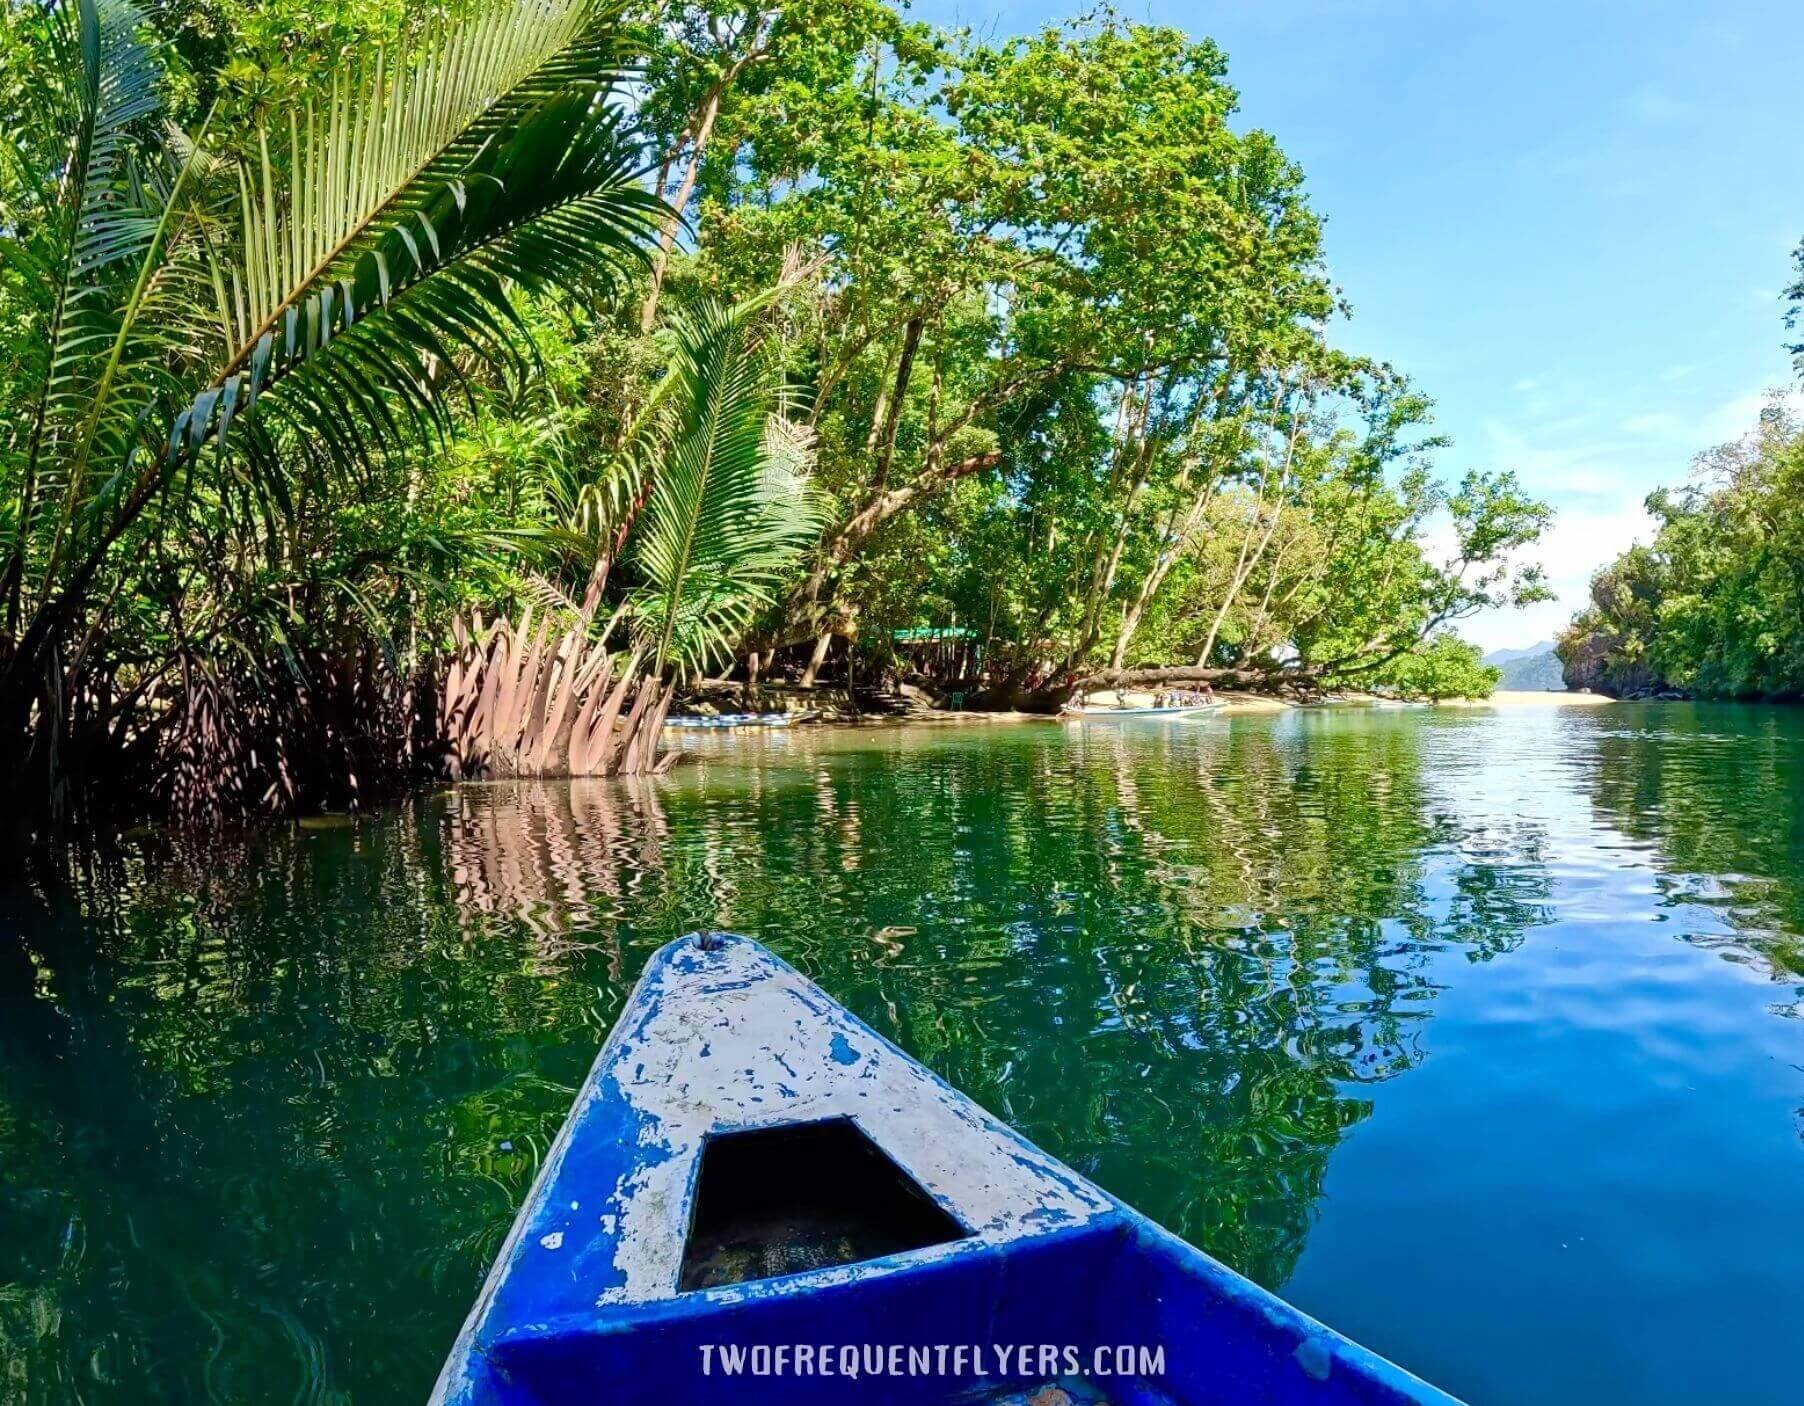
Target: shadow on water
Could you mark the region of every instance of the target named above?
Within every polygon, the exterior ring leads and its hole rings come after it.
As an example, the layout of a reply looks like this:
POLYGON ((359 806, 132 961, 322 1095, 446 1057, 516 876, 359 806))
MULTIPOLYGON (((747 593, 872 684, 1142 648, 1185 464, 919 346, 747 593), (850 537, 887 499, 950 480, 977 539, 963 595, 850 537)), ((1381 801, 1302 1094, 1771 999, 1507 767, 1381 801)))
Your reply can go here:
MULTIPOLYGON (((471 786, 383 816, 185 856, 144 848, 88 870, 68 894, 11 898, 0 970, 0 1402, 419 1402, 522 1193, 645 955, 670 936, 707 924, 750 931, 803 968, 880 1030, 1101 1183, 1262 1282, 1281 1285, 1303 1251, 1332 1151, 1369 1112, 1372 1087, 1420 1063, 1449 955, 1480 963, 1512 950, 1548 915, 1545 858, 1535 831, 1462 821, 1426 775, 1422 727, 1395 725, 1060 730, 1051 726, 922 740, 900 732, 712 755, 663 785, 471 786)), ((1654 763, 1602 741, 1599 789, 1646 786, 1654 763)))

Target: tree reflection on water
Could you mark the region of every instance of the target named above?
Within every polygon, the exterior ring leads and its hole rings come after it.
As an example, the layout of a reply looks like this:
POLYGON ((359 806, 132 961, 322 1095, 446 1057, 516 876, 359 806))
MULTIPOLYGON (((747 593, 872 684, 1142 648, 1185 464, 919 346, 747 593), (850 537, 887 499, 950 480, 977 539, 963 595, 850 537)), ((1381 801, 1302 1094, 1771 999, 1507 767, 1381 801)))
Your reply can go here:
POLYGON ((23 952, 0 980, 0 1356, 6 1401, 421 1400, 520 1196, 646 954, 681 931, 717 924, 757 935, 910 1052, 1112 1190, 1266 1284, 1281 1284, 1303 1249, 1332 1149, 1370 1109, 1361 1089, 1420 1062, 1444 953, 1482 961, 1511 948, 1545 915, 1547 880, 1535 832, 1479 833, 1438 807, 1423 772, 1419 729, 1072 731, 1043 727, 932 740, 896 735, 776 747, 757 765, 720 753, 666 782, 468 786, 383 816, 184 855, 146 843, 92 867, 70 893, 15 899, 23 952))

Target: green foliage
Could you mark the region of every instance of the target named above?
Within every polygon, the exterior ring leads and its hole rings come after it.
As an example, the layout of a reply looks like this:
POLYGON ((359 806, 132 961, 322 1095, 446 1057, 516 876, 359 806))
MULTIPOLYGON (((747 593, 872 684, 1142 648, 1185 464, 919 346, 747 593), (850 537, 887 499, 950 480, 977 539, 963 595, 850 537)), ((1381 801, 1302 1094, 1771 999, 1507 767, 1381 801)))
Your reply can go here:
POLYGON ((1512 474, 1468 474, 1454 491, 1444 490, 1419 466, 1407 470, 1395 484, 1356 473, 1328 478, 1312 486, 1310 507, 1324 524, 1324 554, 1311 564, 1311 586, 1296 599, 1305 612, 1292 634, 1302 659, 1333 677, 1352 678, 1385 668, 1450 625, 1482 608, 1523 605, 1548 596, 1537 568, 1512 565, 1516 554, 1536 541, 1551 519, 1550 509, 1524 495, 1512 474), (1423 536, 1438 514, 1450 525, 1453 545, 1445 561, 1431 558, 1423 536))
POLYGON ((313 611, 277 584, 301 562, 313 568, 326 525, 360 536, 329 588, 372 627, 379 625, 355 563, 382 560, 394 540, 355 512, 393 460, 457 430, 457 395, 490 368, 526 372, 535 354, 518 306, 522 292, 592 290, 617 280, 647 240, 659 207, 634 179, 634 146, 611 96, 635 44, 606 0, 497 0, 424 32, 416 52, 343 64, 276 119, 228 137, 210 116, 191 134, 156 119, 164 67, 143 13, 126 0, 47 6, 10 29, 11 55, 49 80, 41 98, 21 107, 23 164, 4 182, 8 311, 25 333, 13 375, 24 409, 0 440, 0 737, 41 769, 55 797, 63 730, 84 723, 108 734, 167 726, 135 708, 163 674, 241 638, 248 658, 299 660, 292 629, 313 611))
POLYGON ((797 669, 827 634, 886 666, 894 628, 956 622, 978 629, 991 679, 1049 688, 1099 667, 1196 663, 1360 684, 1419 668, 1458 674, 1438 637, 1475 609, 1537 598, 1538 575, 1519 564, 1547 519, 1506 474, 1446 485, 1424 399, 1394 372, 1330 344, 1340 305, 1301 172, 1268 133, 1240 128, 1225 56, 1212 42, 1103 14, 1001 43, 917 24, 883 0, 446 0, 416 8, 393 1, 56 0, 9 10, 0 25, 0 84, 21 159, 0 173, 0 388, 22 412, 0 431, 0 729, 50 779, 53 760, 125 745, 161 756, 196 668, 233 680, 233 696, 346 652, 380 655, 397 674, 436 667, 455 616, 549 606, 674 677, 733 667, 753 649, 770 668, 797 669), (109 741, 56 747, 40 721, 73 699, 61 727, 109 741))
POLYGON ((813 139, 806 181, 746 103, 736 165, 706 189, 698 251, 684 277, 741 286, 795 243, 830 254, 832 278, 815 295, 798 350, 815 383, 820 476, 836 513, 813 573, 768 628, 778 645, 860 621, 864 639, 882 641, 897 624, 981 622, 992 665, 1032 681, 1105 662, 1171 663, 1179 649, 1225 661, 1298 656, 1306 626, 1322 671, 1372 668, 1481 606, 1536 597, 1536 574, 1510 565, 1548 521, 1506 476, 1443 491, 1427 456, 1439 441, 1401 443, 1427 406, 1388 370, 1335 353, 1325 335, 1338 303, 1323 268, 1320 221, 1304 199, 1301 174, 1266 133, 1233 130, 1236 98, 1215 45, 1106 16, 995 45, 961 36, 930 49, 893 34, 894 54, 838 69, 842 110, 859 114, 813 139), (1349 592, 1316 581, 1260 610, 1257 593, 1276 573, 1292 583, 1306 553, 1272 561, 1314 524, 1338 569, 1359 573, 1364 615, 1348 614, 1349 592), (1458 543, 1451 563, 1409 561, 1428 525, 1451 517, 1458 543), (1338 454, 1333 487, 1315 480, 1338 454))
POLYGON ((1392 688, 1408 696, 1436 700, 1489 697, 1502 678, 1502 670, 1483 663, 1480 648, 1447 632, 1431 637, 1423 647, 1402 654, 1374 675, 1373 682, 1392 688))
POLYGON ((631 559, 644 580, 633 597, 635 625, 648 647, 655 673, 672 663, 690 672, 732 658, 731 650, 756 611, 773 603, 775 589, 819 532, 820 515, 806 476, 813 452, 806 430, 790 421, 774 340, 760 335, 757 319, 769 296, 726 307, 706 299, 681 310, 672 320, 672 350, 659 426, 648 431, 647 499, 633 532, 631 559))
POLYGON ((1804 428, 1775 401, 1749 435, 1699 458, 1700 482, 1680 492, 1659 491, 1647 500, 1658 527, 1653 543, 1635 546, 1593 577, 1590 603, 1557 643, 1569 685, 1620 695, 1679 690, 1709 697, 1786 698, 1804 696, 1804 456, 1804 428))

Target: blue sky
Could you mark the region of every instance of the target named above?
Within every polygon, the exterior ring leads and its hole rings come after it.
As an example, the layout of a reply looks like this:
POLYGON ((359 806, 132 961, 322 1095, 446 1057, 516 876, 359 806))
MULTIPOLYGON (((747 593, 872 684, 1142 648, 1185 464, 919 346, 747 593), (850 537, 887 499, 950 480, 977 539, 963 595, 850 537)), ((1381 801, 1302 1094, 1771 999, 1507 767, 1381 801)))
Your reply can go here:
MULTIPOLYGON (((1445 468, 1513 468, 1560 516, 1540 555, 1561 598, 1525 612, 1478 617, 1462 628, 1488 649, 1550 637, 1583 601, 1590 572, 1648 529, 1640 503, 1653 487, 1685 482, 1693 455, 1752 426, 1766 390, 1795 388, 1779 301, 1804 224, 1804 104, 1796 60, 1804 50, 1804 5, 1795 0, 1566 0, 1236 0, 1232 3, 1138 0, 1120 12, 1214 38, 1227 52, 1245 123, 1270 130, 1306 173, 1313 203, 1326 218, 1329 262, 1355 313, 1339 337, 1348 348, 1392 361, 1437 402, 1437 426, 1455 439, 1445 468)), ((1089 8, 1084 0, 916 0, 915 16, 997 35, 1028 31, 1089 8)))

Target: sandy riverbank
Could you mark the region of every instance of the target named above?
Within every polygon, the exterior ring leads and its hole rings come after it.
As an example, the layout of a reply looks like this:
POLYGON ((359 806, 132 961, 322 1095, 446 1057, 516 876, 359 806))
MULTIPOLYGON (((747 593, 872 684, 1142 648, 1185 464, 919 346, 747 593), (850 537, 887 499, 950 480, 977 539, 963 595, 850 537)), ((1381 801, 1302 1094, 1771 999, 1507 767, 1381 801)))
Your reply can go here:
MULTIPOLYGON (((805 699, 819 707, 818 726, 869 728, 922 725, 977 726, 1053 720, 1055 715, 1014 711, 948 710, 917 709, 906 712, 853 714, 844 710, 844 697, 826 693, 805 699)), ((1611 704, 1616 700, 1597 694, 1541 691, 1500 691, 1483 700, 1449 700, 1429 706, 1472 709, 1497 708, 1593 707, 1611 704)), ((1302 705, 1292 700, 1268 694, 1234 690, 1217 690, 1214 696, 1224 716, 1281 713, 1302 705)), ((1350 695, 1328 699, 1309 706, 1360 708, 1384 702, 1375 695, 1350 695)), ((1152 706, 1156 697, 1150 692, 1129 691, 1124 698, 1128 706, 1152 706)), ((1105 707, 1119 701, 1113 691, 1098 691, 1088 696, 1090 703, 1105 707)))
POLYGON ((1592 707, 1612 705, 1617 701, 1605 695, 1581 692, 1500 690, 1484 700, 1451 700, 1438 706, 1478 708, 1568 707, 1592 707))
MULTIPOLYGON (((1295 706, 1292 702, 1273 695, 1231 690, 1218 690, 1213 694, 1214 700, 1224 705, 1221 712, 1240 713, 1257 713, 1280 712, 1295 706)), ((1100 707, 1112 706, 1121 701, 1132 707, 1155 706, 1156 696, 1152 691, 1129 690, 1123 696, 1111 690, 1098 690, 1087 694, 1087 702, 1100 707)))
MULTIPOLYGON (((1595 707, 1613 704, 1616 700, 1599 694, 1550 691, 1520 691, 1500 690, 1487 699, 1448 700, 1431 706, 1454 708, 1504 708, 1595 707)), ((1281 712, 1300 706, 1297 702, 1268 694, 1218 690, 1213 697, 1223 705, 1222 713, 1256 714, 1281 712)), ((1046 716, 1026 713, 939 713, 928 716, 939 718, 988 718, 996 720, 1032 720, 1046 716)), ((1368 707, 1383 701, 1375 695, 1350 695, 1310 706, 1368 707)), ((1156 698, 1149 692, 1128 691, 1125 700, 1129 706, 1151 706, 1156 698)), ((1089 694, 1089 702, 1106 707, 1117 701, 1117 695, 1109 690, 1089 694)))

